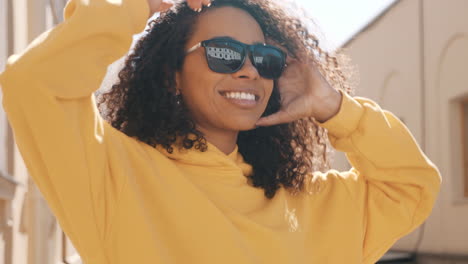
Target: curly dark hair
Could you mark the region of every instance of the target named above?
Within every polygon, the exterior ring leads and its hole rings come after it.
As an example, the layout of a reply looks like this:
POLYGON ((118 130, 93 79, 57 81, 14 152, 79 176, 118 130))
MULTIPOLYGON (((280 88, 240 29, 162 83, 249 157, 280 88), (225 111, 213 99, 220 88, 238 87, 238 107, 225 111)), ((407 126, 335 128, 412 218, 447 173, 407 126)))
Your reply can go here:
MULTIPOLYGON (((199 13, 193 12, 184 0, 149 23, 150 28, 135 46, 133 52, 126 58, 124 67, 118 74, 119 80, 110 91, 99 96, 98 103, 102 115, 114 128, 153 147, 160 145, 171 153, 174 147, 189 149, 194 148, 199 151, 206 151, 207 145, 204 135, 196 127, 185 104, 177 98, 175 74, 183 68, 186 44, 192 35, 199 13)), ((291 123, 259 128, 248 131, 240 131, 237 142, 240 153, 246 162, 252 165, 254 174, 249 177, 251 185, 264 189, 265 197, 272 199, 281 185, 294 194, 301 192, 313 172, 329 170, 330 165, 329 156, 331 148, 329 144, 326 130, 318 126, 314 118, 305 118, 291 123)), ((310 32, 304 16, 293 15, 277 2, 270 0, 214 0, 211 7, 201 12, 224 6, 236 7, 246 11, 257 21, 264 33, 267 42, 282 46, 292 56, 298 58, 306 56, 314 62, 322 73, 334 87, 350 93, 352 89, 337 57, 321 49, 317 37, 310 32)), ((276 79, 273 90, 263 116, 270 115, 280 109, 281 99, 276 79)))

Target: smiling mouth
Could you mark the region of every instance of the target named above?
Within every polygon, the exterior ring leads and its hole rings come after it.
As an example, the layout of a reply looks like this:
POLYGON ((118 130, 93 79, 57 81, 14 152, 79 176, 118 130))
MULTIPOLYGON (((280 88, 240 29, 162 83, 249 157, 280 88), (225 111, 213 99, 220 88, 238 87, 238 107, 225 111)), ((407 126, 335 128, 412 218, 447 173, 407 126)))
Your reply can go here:
POLYGON ((219 92, 222 96, 228 99, 239 100, 245 101, 258 102, 260 98, 258 95, 252 93, 246 92, 236 92, 222 91, 224 92, 219 92))
POLYGON ((230 103, 241 109, 252 109, 257 107, 259 103, 260 99, 260 97, 259 96, 255 94, 250 92, 230 91, 222 91, 224 92, 219 92, 221 96, 227 100, 230 103))

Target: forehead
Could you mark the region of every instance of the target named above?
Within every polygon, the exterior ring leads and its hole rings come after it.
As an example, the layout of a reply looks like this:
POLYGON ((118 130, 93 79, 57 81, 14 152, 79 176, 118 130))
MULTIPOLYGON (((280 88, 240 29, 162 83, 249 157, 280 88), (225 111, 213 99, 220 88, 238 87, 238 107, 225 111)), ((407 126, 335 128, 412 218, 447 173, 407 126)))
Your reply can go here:
POLYGON ((227 36, 247 44, 251 44, 261 42, 261 43, 265 42, 264 35, 260 26, 254 18, 247 12, 241 9, 233 7, 220 7, 211 9, 206 12, 201 14, 197 22, 193 36, 189 42, 189 46, 214 37, 227 36))

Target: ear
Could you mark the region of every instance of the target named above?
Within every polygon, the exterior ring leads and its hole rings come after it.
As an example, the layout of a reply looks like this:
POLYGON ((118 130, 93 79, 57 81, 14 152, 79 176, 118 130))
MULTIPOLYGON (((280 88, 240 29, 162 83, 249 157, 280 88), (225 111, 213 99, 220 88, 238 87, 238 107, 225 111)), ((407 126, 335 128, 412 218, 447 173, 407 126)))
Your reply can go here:
POLYGON ((180 72, 177 71, 175 75, 175 79, 176 85, 175 90, 176 88, 176 92, 181 91, 181 76, 180 72))

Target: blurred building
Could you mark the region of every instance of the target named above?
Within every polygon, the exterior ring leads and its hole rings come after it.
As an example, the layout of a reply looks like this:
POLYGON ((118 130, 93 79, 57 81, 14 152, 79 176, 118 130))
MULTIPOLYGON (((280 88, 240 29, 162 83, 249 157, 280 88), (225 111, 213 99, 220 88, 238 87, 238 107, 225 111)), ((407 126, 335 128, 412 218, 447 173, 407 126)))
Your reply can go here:
MULTIPOLYGON (((464 255, 468 257, 468 15, 468 0, 401 0, 396 2, 344 45, 353 62, 359 69, 360 84, 357 88, 356 95, 371 98, 380 104, 382 108, 387 109, 396 114, 411 130, 415 138, 427 155, 439 168, 443 178, 442 190, 432 214, 423 226, 397 243, 393 249, 413 252, 416 251, 435 254, 464 255)), ((337 166, 347 167, 347 161, 340 155, 337 159, 337 166)))
MULTIPOLYGON (((15 146, 11 130, 8 125, 5 114, 0 107, 0 264, 40 264, 63 263, 77 264, 81 262, 72 245, 61 230, 45 201, 30 178, 19 153, 15 146)), ((45 30, 50 28, 61 19, 62 10, 66 1, 32 0, 0 0, 0 72, 4 69, 6 60, 9 55, 20 52, 36 37, 45 30)))
MULTIPOLYGON (((403 120, 428 156, 440 168, 443 178, 442 190, 432 215, 423 226, 397 243, 393 250, 438 254, 468 255, 468 16, 468 0, 399 0, 344 45, 354 62, 359 68, 361 81, 355 95, 371 98, 403 120)), ((22 264, 81 263, 79 257, 53 217, 47 205, 31 180, 14 143, 13 137, 4 112, 0 107, 0 264, 22 264)), ((61 12, 66 0, 0 0, 0 72, 3 68, 7 57, 24 49, 35 37, 61 20, 61 12)), ((350 168, 343 155, 337 155, 335 167, 341 169, 350 168)))

